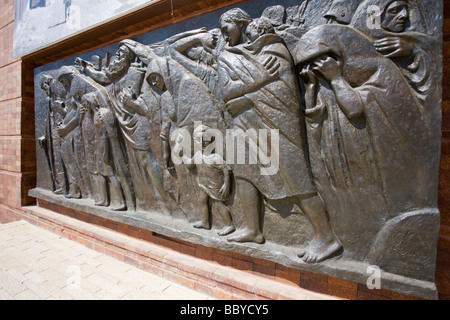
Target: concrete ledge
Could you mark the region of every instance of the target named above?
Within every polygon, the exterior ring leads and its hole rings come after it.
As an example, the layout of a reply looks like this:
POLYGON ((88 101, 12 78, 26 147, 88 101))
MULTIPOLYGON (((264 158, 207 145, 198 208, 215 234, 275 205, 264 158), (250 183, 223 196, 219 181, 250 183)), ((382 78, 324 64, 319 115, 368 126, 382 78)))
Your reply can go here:
POLYGON ((177 252, 149 242, 141 240, 100 227, 35 206, 24 207, 28 216, 27 221, 80 243, 99 252, 110 255, 147 271, 167 278, 197 290, 214 296, 219 299, 238 299, 303 300, 328 300, 337 298, 312 292, 296 286, 282 283, 244 271, 225 266, 177 252))
MULTIPOLYGON (((181 219, 176 219, 156 213, 137 212, 132 215, 127 215, 104 208, 93 206, 90 200, 84 199, 75 200, 66 199, 62 196, 56 196, 50 191, 37 188, 29 191, 30 195, 37 198, 38 202, 46 202, 45 208, 58 212, 69 210, 71 218, 80 215, 87 215, 87 222, 96 219, 103 219, 104 223, 98 224, 102 226, 113 223, 119 226, 111 229, 121 232, 129 227, 139 230, 145 230, 158 236, 172 239, 174 243, 178 241, 188 245, 193 250, 205 247, 226 252, 232 256, 236 254, 247 257, 297 270, 302 274, 307 273, 319 275, 323 278, 311 286, 300 284, 300 287, 325 294, 341 294, 329 291, 328 285, 319 282, 328 281, 327 277, 337 278, 357 284, 357 288, 352 294, 343 297, 350 299, 360 299, 359 293, 367 290, 366 283, 370 275, 367 271, 371 263, 346 259, 342 259, 338 256, 318 264, 307 264, 297 257, 295 248, 280 245, 267 241, 263 246, 252 243, 231 243, 207 231, 193 228, 188 222, 181 219)), ((437 299, 437 290, 434 282, 420 280, 382 271, 381 276, 382 280, 381 289, 375 293, 370 290, 368 297, 375 295, 379 297, 391 299, 392 292, 398 293, 397 299, 409 299, 413 297, 432 300, 437 299)), ((138 236, 138 238, 147 240, 147 238, 138 236)), ((204 258, 197 254, 196 258, 204 258)), ((150 237, 152 242, 155 237, 150 237)))

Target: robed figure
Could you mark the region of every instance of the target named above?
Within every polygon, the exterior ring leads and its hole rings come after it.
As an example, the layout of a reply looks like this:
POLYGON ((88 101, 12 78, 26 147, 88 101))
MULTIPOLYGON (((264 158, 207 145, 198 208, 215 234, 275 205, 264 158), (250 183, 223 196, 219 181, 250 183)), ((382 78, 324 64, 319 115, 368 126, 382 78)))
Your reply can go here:
POLYGON ((370 250, 376 236, 387 221, 413 211, 435 206, 435 182, 437 154, 428 149, 436 143, 436 136, 427 121, 427 111, 417 98, 416 93, 397 65, 378 51, 367 36, 349 26, 325 25, 309 31, 299 42, 294 56, 306 84, 305 94, 308 140, 313 173, 316 185, 328 208, 333 228, 351 257, 364 259, 370 250))

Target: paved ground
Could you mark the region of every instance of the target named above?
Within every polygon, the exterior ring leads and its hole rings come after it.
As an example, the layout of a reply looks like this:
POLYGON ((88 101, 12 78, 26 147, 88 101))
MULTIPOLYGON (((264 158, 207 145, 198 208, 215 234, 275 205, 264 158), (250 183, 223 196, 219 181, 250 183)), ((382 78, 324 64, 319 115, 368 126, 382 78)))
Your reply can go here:
POLYGON ((191 289, 159 277, 128 264, 90 249, 82 245, 53 233, 30 224, 24 221, 5 224, 0 224, 0 300, 100 300, 104 299, 113 300, 141 299, 152 300, 213 300, 214 297, 199 293, 191 289))

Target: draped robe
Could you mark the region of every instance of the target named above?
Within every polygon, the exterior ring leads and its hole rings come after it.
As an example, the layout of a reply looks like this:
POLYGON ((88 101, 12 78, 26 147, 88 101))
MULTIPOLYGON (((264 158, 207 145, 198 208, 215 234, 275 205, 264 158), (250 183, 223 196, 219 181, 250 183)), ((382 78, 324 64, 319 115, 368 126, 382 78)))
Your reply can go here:
POLYGON ((363 104, 363 117, 357 120, 349 120, 344 114, 336 99, 336 94, 325 80, 319 80, 316 105, 307 107, 307 128, 312 169, 317 188, 328 209, 333 227, 348 251, 364 247, 363 253, 369 250, 371 241, 386 221, 406 212, 435 206, 437 185, 435 178, 438 171, 439 155, 436 139, 436 132, 439 128, 430 128, 426 108, 421 104, 414 91, 398 66, 391 60, 386 58, 376 51, 372 43, 364 34, 347 26, 325 25, 313 29, 304 35, 298 44, 294 53, 294 59, 300 68, 322 56, 338 56, 343 64, 344 76, 348 82, 359 95, 359 102, 363 104))
MULTIPOLYGON (((224 100, 233 119, 233 129, 240 129, 245 132, 250 129, 279 130, 279 169, 275 174, 265 175, 260 174, 265 167, 258 159, 257 164, 234 164, 233 171, 235 176, 252 183, 263 195, 268 200, 279 200, 294 197, 304 197, 315 194, 315 190, 305 151, 304 120, 302 116, 301 109, 298 83, 295 74, 292 58, 279 35, 268 34, 260 37, 255 42, 226 48, 219 58, 219 76, 224 100), (273 76, 266 72, 264 64, 270 58, 275 59, 279 67, 273 76)), ((253 140, 253 144, 258 145, 257 137, 249 136, 253 140)), ((249 148, 247 143, 245 152, 249 154, 249 148)))

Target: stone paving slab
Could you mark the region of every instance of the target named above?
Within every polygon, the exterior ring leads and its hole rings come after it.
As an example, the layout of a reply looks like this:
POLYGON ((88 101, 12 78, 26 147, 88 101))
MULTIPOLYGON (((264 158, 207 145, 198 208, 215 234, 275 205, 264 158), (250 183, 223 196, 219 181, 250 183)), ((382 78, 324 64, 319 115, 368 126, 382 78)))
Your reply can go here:
POLYGON ((215 298, 145 271, 124 262, 90 249, 76 242, 64 238, 56 234, 33 225, 25 221, 21 221, 5 224, 0 224, 0 300, 116 300, 215 300, 215 298))

